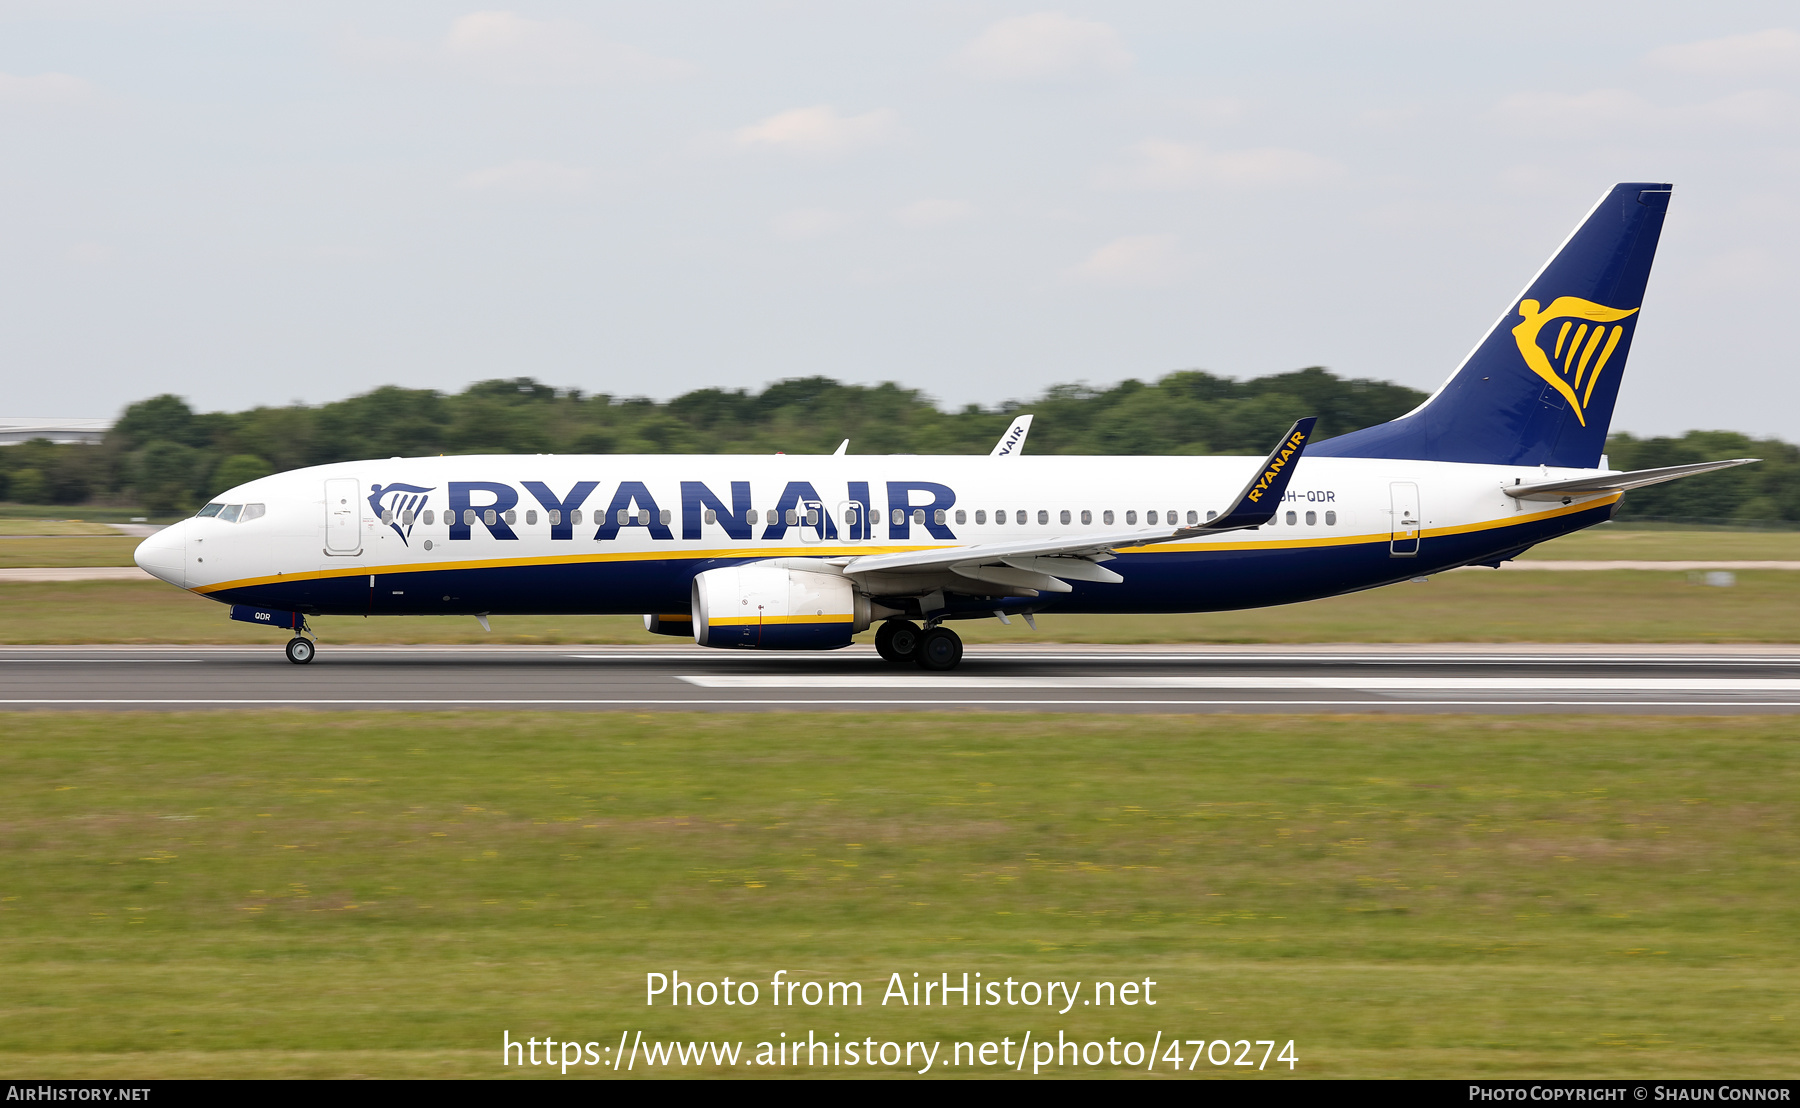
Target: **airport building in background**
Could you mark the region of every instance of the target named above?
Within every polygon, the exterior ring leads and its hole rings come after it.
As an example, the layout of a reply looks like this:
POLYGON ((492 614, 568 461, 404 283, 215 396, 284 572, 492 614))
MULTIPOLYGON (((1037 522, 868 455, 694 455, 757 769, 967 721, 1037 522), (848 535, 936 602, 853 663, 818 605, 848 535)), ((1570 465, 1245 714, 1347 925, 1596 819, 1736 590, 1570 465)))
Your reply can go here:
POLYGON ((0 417, 0 445, 13 445, 44 438, 55 444, 100 444, 112 424, 113 420, 97 418, 60 418, 0 417))

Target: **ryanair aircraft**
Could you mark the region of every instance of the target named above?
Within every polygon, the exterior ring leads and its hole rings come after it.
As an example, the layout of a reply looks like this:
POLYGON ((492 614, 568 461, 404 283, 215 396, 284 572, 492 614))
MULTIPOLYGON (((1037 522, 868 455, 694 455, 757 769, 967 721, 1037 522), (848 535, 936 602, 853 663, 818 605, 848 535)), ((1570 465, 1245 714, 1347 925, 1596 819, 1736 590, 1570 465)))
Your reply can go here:
POLYGON ((837 649, 871 626, 882 657, 939 671, 956 667, 964 651, 949 622, 1060 612, 1196 612, 1276 605, 1358 591, 1467 565, 1496 566, 1538 543, 1608 520, 1625 491, 1751 460, 1740 459, 1625 473, 1609 470, 1602 452, 1671 193, 1669 184, 1623 183, 1610 189, 1434 396, 1399 420, 1313 443, 1314 418, 1300 419, 1265 457, 1023 457, 1029 416, 1012 425, 991 456, 773 456, 511 455, 369 460, 308 468, 247 482, 141 544, 136 562, 162 580, 230 606, 231 617, 291 632, 286 656, 303 664, 316 654, 309 615, 501 615, 644 613, 647 632, 688 637, 703 646, 774 650, 837 649))

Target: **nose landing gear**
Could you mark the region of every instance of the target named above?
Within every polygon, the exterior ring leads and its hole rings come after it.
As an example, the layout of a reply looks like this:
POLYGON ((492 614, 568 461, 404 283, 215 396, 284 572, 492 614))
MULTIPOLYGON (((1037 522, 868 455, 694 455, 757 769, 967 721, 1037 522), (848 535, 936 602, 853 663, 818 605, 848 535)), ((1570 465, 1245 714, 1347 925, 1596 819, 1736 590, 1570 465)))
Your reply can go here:
POLYGON ((316 654, 316 642, 312 635, 311 628, 302 614, 299 618, 299 625, 296 629, 297 633, 286 645, 285 652, 287 659, 292 663, 302 665, 310 663, 316 654))

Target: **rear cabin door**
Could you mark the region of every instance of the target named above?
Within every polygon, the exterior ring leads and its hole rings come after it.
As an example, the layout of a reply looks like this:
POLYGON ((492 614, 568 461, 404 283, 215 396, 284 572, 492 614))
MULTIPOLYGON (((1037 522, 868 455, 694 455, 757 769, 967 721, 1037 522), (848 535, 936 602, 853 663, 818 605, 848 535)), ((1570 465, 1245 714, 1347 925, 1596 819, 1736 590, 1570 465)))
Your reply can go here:
POLYGON ((359 552, 361 545, 361 500, 358 495, 359 481, 354 478, 329 479, 325 482, 326 520, 326 552, 333 554, 353 554, 359 552))
POLYGON ((1418 486, 1412 482, 1392 482, 1390 486, 1392 514, 1390 553, 1393 557, 1415 557, 1419 551, 1421 522, 1418 486))

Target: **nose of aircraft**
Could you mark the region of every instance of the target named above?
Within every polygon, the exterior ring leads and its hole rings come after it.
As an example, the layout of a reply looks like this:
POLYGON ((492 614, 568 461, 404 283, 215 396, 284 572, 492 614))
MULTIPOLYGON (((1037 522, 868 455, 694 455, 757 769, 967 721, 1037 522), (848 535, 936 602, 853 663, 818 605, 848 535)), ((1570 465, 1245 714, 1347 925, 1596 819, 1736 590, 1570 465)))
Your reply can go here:
POLYGON ((157 532, 148 537, 135 548, 133 556, 138 566, 159 579, 185 589, 185 543, 184 532, 188 522, 184 520, 157 532))

